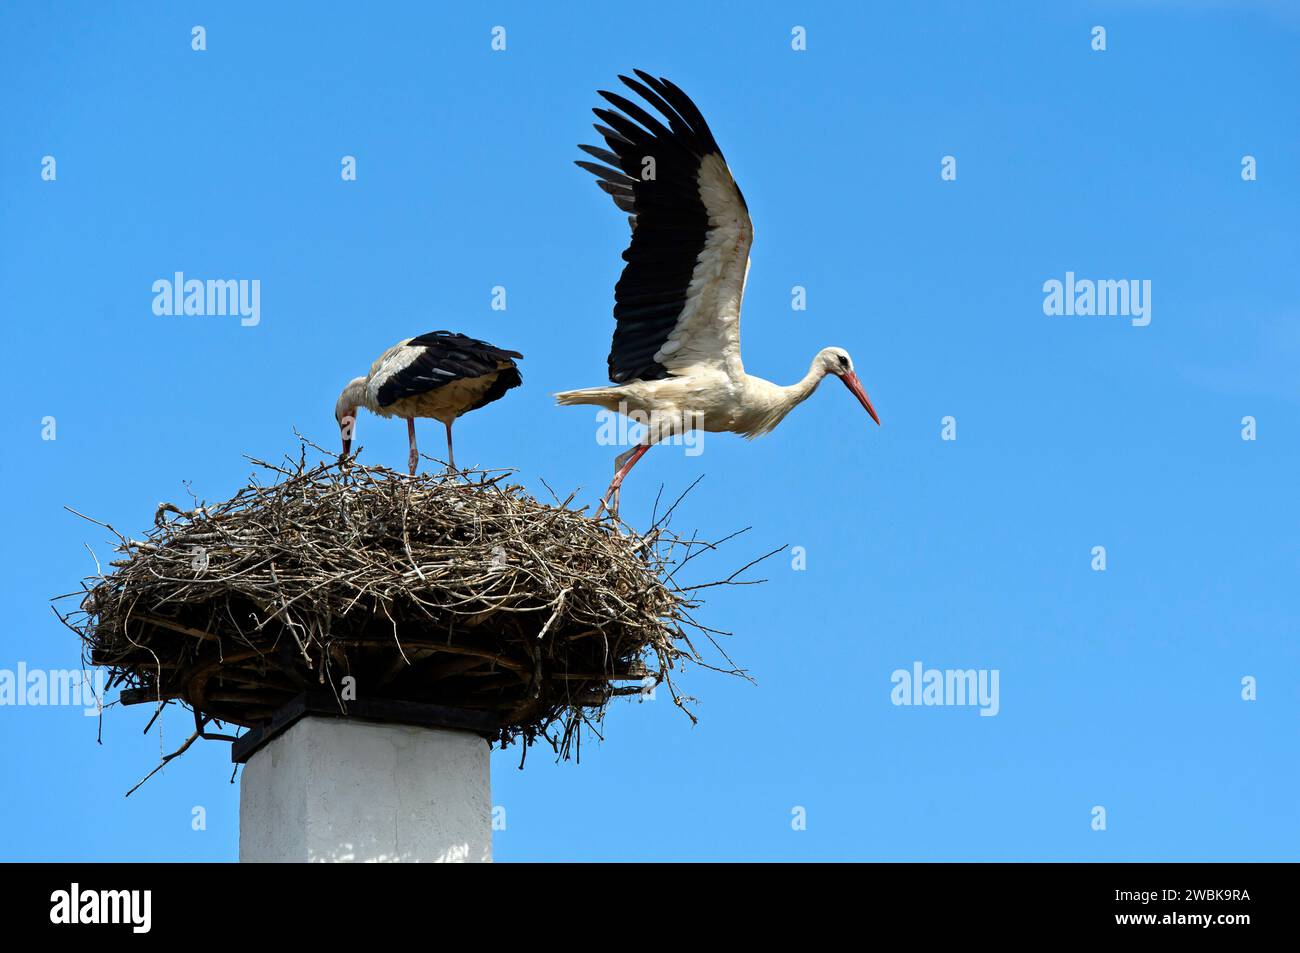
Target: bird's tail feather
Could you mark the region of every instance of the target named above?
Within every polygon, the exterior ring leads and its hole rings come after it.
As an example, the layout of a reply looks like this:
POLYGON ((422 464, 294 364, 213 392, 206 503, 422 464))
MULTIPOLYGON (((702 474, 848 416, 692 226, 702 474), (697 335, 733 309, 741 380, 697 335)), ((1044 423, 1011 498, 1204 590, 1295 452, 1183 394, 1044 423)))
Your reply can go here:
POLYGON ((607 407, 617 404, 620 398, 617 388, 601 387, 594 387, 556 393, 554 396, 558 405, 593 405, 607 407))

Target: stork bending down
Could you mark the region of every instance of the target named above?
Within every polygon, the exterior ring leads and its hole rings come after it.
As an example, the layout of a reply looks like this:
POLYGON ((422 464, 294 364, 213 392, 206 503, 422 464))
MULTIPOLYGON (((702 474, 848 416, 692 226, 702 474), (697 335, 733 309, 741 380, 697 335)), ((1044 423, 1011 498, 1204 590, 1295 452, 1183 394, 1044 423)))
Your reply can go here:
POLYGON ((409 446, 408 467, 413 476, 418 464, 415 430, 415 417, 438 419, 445 424, 449 466, 455 470, 451 425, 457 417, 495 401, 523 381, 513 359, 521 359, 523 355, 450 331, 438 331, 402 341, 387 350, 374 362, 368 374, 350 381, 336 402, 335 417, 339 425, 344 456, 350 452, 357 411, 361 406, 382 417, 402 416, 407 422, 409 446))
POLYGON ((615 328, 608 364, 611 385, 556 393, 558 404, 589 404, 650 422, 642 443, 617 457, 614 478, 601 503, 616 514, 620 488, 629 471, 655 442, 691 429, 737 433, 752 438, 771 431, 796 406, 809 397, 827 374, 837 375, 878 425, 880 421, 856 374, 849 353, 838 347, 826 347, 815 356, 807 374, 797 383, 784 387, 744 372, 740 350, 740 312, 753 234, 747 205, 704 118, 692 101, 673 82, 636 70, 639 80, 620 75, 620 80, 659 113, 658 117, 620 94, 598 92, 614 109, 593 109, 605 125, 594 126, 609 148, 579 146, 601 164, 580 160, 576 164, 597 176, 597 183, 631 219, 632 240, 622 256, 627 263, 615 288, 615 328))

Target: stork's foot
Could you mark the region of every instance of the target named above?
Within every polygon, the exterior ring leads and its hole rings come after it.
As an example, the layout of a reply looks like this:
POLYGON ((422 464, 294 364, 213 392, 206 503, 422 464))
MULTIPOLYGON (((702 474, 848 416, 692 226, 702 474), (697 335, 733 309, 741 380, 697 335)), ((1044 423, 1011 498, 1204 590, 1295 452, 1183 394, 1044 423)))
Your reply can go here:
POLYGON ((608 488, 597 509, 595 515, 598 519, 602 511, 607 511, 611 517, 618 519, 619 504, 619 500, 621 489, 620 481, 617 481, 608 488))
POLYGON ((616 519, 618 518, 620 492, 622 482, 640 457, 648 451, 650 444, 643 443, 631 448, 618 456, 615 461, 615 475, 609 487, 596 512, 597 519, 603 509, 616 519))

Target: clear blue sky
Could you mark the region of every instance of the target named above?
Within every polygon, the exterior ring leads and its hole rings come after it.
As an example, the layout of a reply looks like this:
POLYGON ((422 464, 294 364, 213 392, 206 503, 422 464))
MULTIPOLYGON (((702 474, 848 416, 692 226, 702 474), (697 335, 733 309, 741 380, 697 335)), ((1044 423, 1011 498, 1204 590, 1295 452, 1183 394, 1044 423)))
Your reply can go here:
MULTIPOLYGON (((1300 19, 1285 3, 715 4, 691 0, 576 11, 577 4, 6 4, 0 15, 0 269, 6 332, 0 669, 76 667, 80 650, 46 604, 109 554, 105 533, 63 511, 65 504, 134 532, 148 527, 157 501, 228 497, 251 470, 242 454, 272 457, 294 449, 293 427, 331 444, 337 391, 395 339, 444 327, 523 351, 524 387, 458 427, 458 462, 517 467, 528 487, 603 489, 617 449, 597 445, 592 412, 552 406, 552 391, 602 383, 626 221, 573 164, 597 89, 637 66, 672 78, 698 102, 727 154, 757 224, 743 334, 747 370, 790 383, 824 344, 848 348, 885 424, 878 429, 834 380, 761 441, 709 435, 701 457, 662 447, 639 464, 624 492, 624 517, 643 525, 660 484, 672 495, 703 474, 676 523, 715 536, 754 527, 698 573, 699 582, 779 545, 805 547, 806 570, 794 570, 789 552, 765 563, 766 586, 717 591, 703 614, 758 685, 692 668, 683 686, 702 700, 695 728, 663 701, 618 704, 579 765, 494 753, 493 801, 507 809, 497 859, 1295 859, 1300 851, 1300 591, 1298 569, 1300 158, 1300 19), (192 277, 260 279, 262 321, 153 315, 151 284, 179 270, 192 277), (1000 672, 1000 712, 891 704, 891 673, 913 664, 1000 672), (1043 314, 1043 282, 1066 275, 1152 282, 1152 321, 1043 314), (358 181, 340 180, 341 156, 357 156, 358 181), (207 27, 207 51, 190 50, 193 25, 207 27), (807 27, 807 51, 790 49, 792 26, 807 27), (507 311, 490 310, 492 286, 507 288, 507 311), (807 311, 790 309, 792 286, 807 287, 807 311), (942 156, 957 157, 957 180, 940 180, 942 156), (1107 28, 1107 51, 1090 49, 1092 26, 1107 28), (1256 156, 1258 180, 1242 181, 1242 156, 1256 156), (1107 571, 1091 570, 1093 546, 1107 547, 1107 571), (506 27, 507 50, 489 49, 494 25, 506 27), (1242 677, 1257 678, 1258 700, 1242 700, 1242 677), (1107 809, 1107 831, 1090 829, 1095 805, 1107 809), (42 181, 43 156, 56 157, 57 180, 42 181), (1257 440, 1240 438, 1246 415, 1257 419, 1257 440)), ((144 737, 145 709, 110 709, 101 746, 79 709, 1 708, 3 858, 234 860, 238 799, 224 743, 196 748, 126 801, 122 794, 190 730, 182 713, 144 737), (190 830, 194 806, 207 809, 207 830, 190 830)), ((359 425, 367 460, 403 466, 405 428, 367 416, 359 425)), ((440 450, 437 424, 421 427, 425 449, 440 450)))

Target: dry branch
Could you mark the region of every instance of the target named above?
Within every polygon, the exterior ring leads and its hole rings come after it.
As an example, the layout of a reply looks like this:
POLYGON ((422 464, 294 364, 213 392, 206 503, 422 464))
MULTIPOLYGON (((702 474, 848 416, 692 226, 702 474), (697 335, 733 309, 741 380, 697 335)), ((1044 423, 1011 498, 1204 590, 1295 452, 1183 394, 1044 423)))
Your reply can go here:
POLYGON ((132 539, 103 524, 116 536, 114 571, 85 579, 79 609, 61 617, 82 636, 87 662, 106 667, 126 703, 179 701, 194 712, 199 738, 208 722, 253 727, 305 689, 330 684, 341 699, 345 677, 361 696, 488 711, 498 719, 500 744, 544 738, 565 758, 583 725, 596 726, 610 699, 663 683, 689 714, 669 675, 688 660, 709 666, 692 648, 686 629, 698 627, 690 613, 698 604, 672 573, 696 552, 717 545, 671 534, 662 516, 644 537, 567 507, 541 503, 510 482, 509 472, 406 475, 349 461, 307 465, 305 452, 280 464, 253 461, 270 482, 253 477, 231 500, 185 508, 163 502, 145 539, 132 539))

